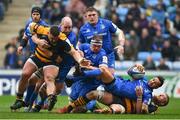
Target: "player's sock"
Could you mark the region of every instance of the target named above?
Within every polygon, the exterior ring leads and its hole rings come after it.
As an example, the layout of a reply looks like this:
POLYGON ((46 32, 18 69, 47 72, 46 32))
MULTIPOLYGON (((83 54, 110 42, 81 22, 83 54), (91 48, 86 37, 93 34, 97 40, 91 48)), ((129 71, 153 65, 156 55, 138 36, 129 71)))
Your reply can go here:
POLYGON ((86 106, 86 110, 88 110, 93 111, 93 110, 98 108, 96 101, 97 100, 91 100, 86 106))
POLYGON ((87 70, 83 72, 84 74, 84 76, 88 77, 97 76, 101 75, 102 71, 99 69, 96 69, 92 70, 87 70))
POLYGON ((33 92, 29 101, 30 105, 34 105, 33 104, 36 99, 38 95, 38 93, 37 92, 33 92))
POLYGON ((87 104, 90 100, 86 97, 79 97, 78 99, 74 101, 67 107, 68 111, 68 112, 72 111, 72 109, 79 106, 83 106, 87 104))
POLYGON ((38 100, 38 105, 42 106, 42 104, 43 106, 45 101, 47 97, 46 95, 45 97, 41 98, 39 102, 38 100))
POLYGON ((27 89, 27 92, 26 96, 24 100, 26 104, 29 104, 31 96, 35 88, 35 86, 33 85, 29 85, 27 89))
POLYGON ((16 99, 18 100, 22 100, 23 98, 23 94, 19 93, 16 94, 16 99))

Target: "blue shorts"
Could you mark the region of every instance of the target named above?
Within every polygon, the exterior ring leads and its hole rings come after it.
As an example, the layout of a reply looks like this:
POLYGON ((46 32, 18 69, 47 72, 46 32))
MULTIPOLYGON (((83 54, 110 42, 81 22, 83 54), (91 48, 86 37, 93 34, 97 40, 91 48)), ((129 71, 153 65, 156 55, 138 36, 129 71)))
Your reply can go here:
POLYGON ((93 79, 88 79, 84 80, 83 81, 81 80, 77 81, 74 83, 73 84, 71 87, 71 91, 72 89, 70 96, 70 97, 72 100, 76 100, 77 98, 82 96, 86 96, 87 93, 93 90, 97 90, 95 89, 100 85, 100 81, 99 83, 95 83, 93 82, 94 80, 95 79, 91 80, 93 79))
POLYGON ((71 68, 70 66, 68 67, 62 67, 64 68, 59 67, 59 71, 58 80, 57 78, 56 83, 63 83, 64 82, 67 75, 71 68))

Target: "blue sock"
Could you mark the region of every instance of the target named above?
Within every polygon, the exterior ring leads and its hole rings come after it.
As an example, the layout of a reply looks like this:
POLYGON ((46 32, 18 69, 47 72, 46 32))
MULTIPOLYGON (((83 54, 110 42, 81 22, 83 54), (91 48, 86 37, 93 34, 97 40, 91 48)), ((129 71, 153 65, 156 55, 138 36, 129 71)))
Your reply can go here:
POLYGON ((29 100, 30 105, 34 105, 33 104, 36 99, 38 95, 38 93, 34 92, 33 93, 31 96, 30 101, 29 100))
POLYGON ((86 109, 92 111, 93 111, 96 106, 96 100, 92 100, 86 105, 86 109))
POLYGON ((43 98, 42 97, 40 101, 38 101, 38 105, 42 106, 43 104, 44 106, 44 101, 46 100, 47 96, 43 98))
POLYGON ((29 85, 27 89, 27 93, 26 96, 24 100, 26 104, 29 104, 31 96, 35 88, 35 85, 29 85))
POLYGON ((102 73, 100 69, 96 69, 92 70, 88 70, 84 71, 84 76, 89 77, 98 76, 102 73))

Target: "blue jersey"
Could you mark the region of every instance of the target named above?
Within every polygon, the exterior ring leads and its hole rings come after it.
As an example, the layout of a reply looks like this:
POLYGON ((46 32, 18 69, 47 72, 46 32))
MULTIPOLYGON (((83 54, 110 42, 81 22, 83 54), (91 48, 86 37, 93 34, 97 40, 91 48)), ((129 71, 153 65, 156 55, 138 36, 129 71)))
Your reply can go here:
MULTIPOLYGON (((55 82, 64 82, 65 79, 72 66, 74 66, 75 62, 74 58, 70 55, 68 54, 64 54, 63 57, 63 61, 60 63, 59 68, 60 69, 59 74, 59 80, 55 82)), ((76 36, 77 35, 73 32, 70 32, 67 37, 75 49, 77 43, 76 36)))
POLYGON ((102 64, 107 65, 108 59, 107 61, 106 51, 105 53, 104 49, 99 49, 101 50, 97 53, 95 53, 91 50, 90 45, 91 44, 85 43, 83 45, 82 43, 79 47, 80 50, 83 51, 84 55, 85 58, 91 61, 92 65, 93 66, 98 67, 100 67, 98 66, 102 64))
POLYGON ((132 100, 137 100, 137 98, 135 90, 136 86, 142 86, 143 90, 143 103, 147 104, 151 104, 150 103, 152 96, 152 90, 145 81, 140 79, 141 80, 135 80, 131 81, 129 80, 125 80, 121 78, 117 77, 115 77, 115 81, 109 85, 105 85, 105 89, 109 92, 110 92, 115 95, 120 97, 124 97, 132 100))
MULTIPOLYGON (((32 36, 29 26, 31 22, 32 23, 33 22, 32 18, 30 19, 29 19, 25 27, 25 34, 28 38, 28 39, 30 46, 30 52, 33 53, 34 53, 36 45, 31 38, 32 36)), ((41 20, 38 22, 37 23, 44 26, 48 26, 48 25, 45 21, 41 20)))
MULTIPOLYGON (((70 97, 74 100, 81 96, 84 96, 89 92, 96 89, 98 86, 102 84, 101 80, 98 80, 94 77, 89 78, 82 76, 73 78, 75 79, 77 78, 76 82, 71 86, 72 91, 70 97)), ((90 48, 90 44, 84 43, 86 44, 81 44, 79 48, 84 53, 84 57, 89 60, 91 60, 92 64, 92 66, 98 67, 103 64, 107 65, 107 59, 105 51, 102 48, 98 53, 94 53, 90 48)))
POLYGON ((106 52, 108 54, 112 53, 114 50, 113 51, 112 38, 112 33, 115 33, 117 29, 117 26, 110 21, 108 20, 99 18, 99 19, 96 25, 94 26, 89 23, 87 23, 80 28, 79 37, 80 38, 78 38, 81 43, 90 43, 90 42, 94 35, 98 35, 103 36, 103 45, 102 47, 106 52))

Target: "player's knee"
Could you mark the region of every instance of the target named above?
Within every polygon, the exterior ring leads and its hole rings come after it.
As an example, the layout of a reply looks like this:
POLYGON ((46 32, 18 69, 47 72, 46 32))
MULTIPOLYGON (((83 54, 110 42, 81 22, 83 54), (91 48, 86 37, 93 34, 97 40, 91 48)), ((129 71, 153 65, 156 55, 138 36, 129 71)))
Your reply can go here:
POLYGON ((44 79, 45 79, 45 82, 54 82, 55 80, 54 76, 49 74, 47 74, 44 79))
POLYGON ((22 78, 27 79, 31 76, 31 75, 32 74, 27 71, 23 71, 22 74, 22 78))

